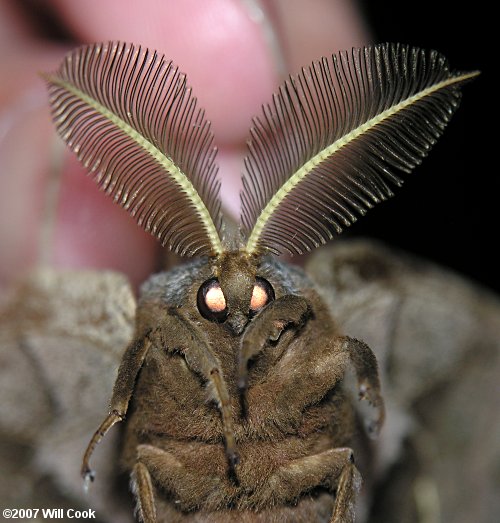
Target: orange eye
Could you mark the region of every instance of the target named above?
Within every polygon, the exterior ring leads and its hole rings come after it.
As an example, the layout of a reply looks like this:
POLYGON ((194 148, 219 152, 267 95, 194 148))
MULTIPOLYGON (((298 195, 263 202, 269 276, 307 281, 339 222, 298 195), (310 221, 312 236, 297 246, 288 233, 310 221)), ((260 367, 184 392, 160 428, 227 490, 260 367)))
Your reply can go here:
POLYGON ((275 297, 273 288, 269 282, 263 278, 257 276, 256 281, 254 286, 250 304, 250 312, 254 314, 256 313, 266 306, 269 302, 273 301, 275 297))
POLYGON ((219 283, 217 279, 213 278, 203 283, 198 291, 197 302, 198 309, 202 316, 210 321, 221 322, 225 321, 228 315, 226 300, 219 283))
POLYGON ((207 290, 205 297, 205 303, 208 309, 213 312, 222 312, 226 307, 226 303, 224 295, 221 288, 217 286, 213 286, 207 290))
POLYGON ((261 286, 255 285, 253 289, 250 306, 252 310, 259 310, 267 304, 268 300, 268 296, 266 292, 261 286))

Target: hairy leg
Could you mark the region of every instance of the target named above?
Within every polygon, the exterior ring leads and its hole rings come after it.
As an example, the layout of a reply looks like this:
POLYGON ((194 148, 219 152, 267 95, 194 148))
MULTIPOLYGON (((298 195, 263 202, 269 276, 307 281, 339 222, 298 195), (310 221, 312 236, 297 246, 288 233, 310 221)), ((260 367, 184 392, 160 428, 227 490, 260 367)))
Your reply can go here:
POLYGON ((222 418, 227 459, 229 464, 230 472, 234 472, 234 468, 238 461, 231 411, 231 404, 226 383, 222 374, 219 362, 213 353, 207 340, 202 330, 180 314, 162 311, 160 321, 155 329, 147 329, 130 344, 125 353, 119 368, 110 404, 110 412, 101 424, 93 436, 84 455, 81 471, 82 475, 86 481, 94 480, 94 474, 90 467, 90 459, 95 448, 112 426, 124 419, 128 410, 128 406, 133 394, 137 377, 149 350, 152 345, 159 346, 168 351, 182 353, 190 369, 200 375, 210 384, 222 418))
POLYGON ((332 340, 325 336, 330 332, 326 331, 323 336, 321 332, 306 342, 290 346, 287 353, 270 369, 264 381, 253 386, 247 391, 248 417, 251 423, 255 420, 270 419, 280 427, 300 423, 305 408, 318 402, 339 383, 343 380, 347 369, 352 368, 357 379, 359 398, 368 402, 372 408, 366 423, 369 434, 377 434, 383 422, 385 414, 384 403, 382 398, 376 358, 371 350, 365 343, 349 337, 337 336, 332 340))
POLYGON ((152 483, 150 474, 146 466, 143 463, 139 462, 134 466, 131 477, 131 482, 132 490, 136 498, 137 508, 137 515, 142 523, 156 523, 156 507, 154 497, 154 489, 152 483))
POLYGON ((185 511, 223 512, 229 508, 226 504, 237 502, 238 507, 233 507, 235 520, 240 510, 264 511, 273 510, 279 511, 288 507, 292 507, 313 489, 323 487, 326 491, 335 492, 335 498, 332 523, 348 523, 353 520, 355 498, 361 483, 360 476, 354 464, 352 449, 346 448, 330 449, 326 451, 287 462, 253 488, 250 493, 247 486, 241 490, 216 474, 208 475, 184 466, 173 454, 151 445, 139 445, 137 449, 137 464, 134 471, 138 507, 145 513, 145 508, 154 507, 153 490, 151 478, 162 491, 166 492, 178 509, 185 511), (139 471, 146 479, 139 481, 139 471))

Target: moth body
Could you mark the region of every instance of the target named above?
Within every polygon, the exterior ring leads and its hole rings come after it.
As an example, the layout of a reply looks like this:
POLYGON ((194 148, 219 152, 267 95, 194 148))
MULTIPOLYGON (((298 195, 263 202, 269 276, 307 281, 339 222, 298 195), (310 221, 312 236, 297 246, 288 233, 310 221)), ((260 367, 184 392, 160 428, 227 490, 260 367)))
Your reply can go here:
MULTIPOLYGON (((319 514, 332 509, 340 475, 345 468, 356 482, 358 474, 352 462, 351 444, 356 428, 356 416, 353 404, 340 385, 350 355, 345 346, 358 342, 341 337, 327 308, 302 272, 267 258, 248 261, 246 254, 232 253, 221 263, 203 259, 170 272, 154 276, 144 285, 138 309, 134 347, 149 339, 149 348, 141 366, 127 414, 123 460, 125 467, 132 472, 139 462, 149 473, 156 494, 170 515, 164 521, 197 521, 201 513, 212 514, 211 521, 242 513, 250 521, 260 521, 269 510, 282 521, 297 521, 304 509, 309 521, 323 521, 320 516, 311 518, 312 511, 319 514), (218 274, 223 283, 228 310, 226 321, 211 320, 201 316, 197 297, 204 282, 215 280, 218 274), (251 309, 251 288, 237 283, 251 280, 267 281, 273 290, 273 300, 255 314, 251 309), (225 429, 221 408, 229 411, 238 460, 232 471, 225 450, 225 429), (240 357, 248 344, 257 354, 248 361, 248 375, 243 406, 239 382, 240 357), (215 368, 227 385, 228 403, 221 406, 208 376, 215 368), (214 368, 204 374, 195 354, 200 346, 212 352, 214 368), (314 460, 331 466, 320 472, 310 470, 314 460), (228 321, 234 315, 240 319, 236 327, 228 321), (301 481, 290 484, 291 474, 301 481)), ((370 359, 362 365, 377 389, 378 384, 374 362, 370 359)), ((147 494, 138 490, 142 505, 147 504, 147 494)), ((374 401, 381 410, 381 401, 375 389, 374 401)))
POLYGON ((220 189, 211 129, 178 68, 160 54, 127 43, 111 42, 86 46, 70 53, 57 72, 47 76, 54 120, 58 130, 102 188, 134 216, 140 225, 177 254, 200 258, 169 273, 154 276, 144 285, 137 313, 135 335, 120 364, 109 413, 92 438, 83 459, 82 477, 93 480, 89 462, 95 446, 115 423, 126 420, 123 463, 130 472, 140 518, 147 523, 158 521, 215 522, 312 522, 353 523, 360 482, 352 447, 361 432, 353 404, 341 384, 348 368, 354 369, 359 397, 373 406, 365 427, 376 436, 385 417, 375 356, 366 344, 340 333, 326 305, 302 271, 273 260, 271 254, 304 254, 327 242, 376 204, 392 195, 392 187, 402 185, 396 171, 407 173, 420 163, 445 127, 460 102, 460 86, 478 73, 453 73, 442 55, 398 44, 382 44, 322 58, 285 81, 261 115, 253 120, 242 182, 240 241, 234 249, 222 233, 220 189))

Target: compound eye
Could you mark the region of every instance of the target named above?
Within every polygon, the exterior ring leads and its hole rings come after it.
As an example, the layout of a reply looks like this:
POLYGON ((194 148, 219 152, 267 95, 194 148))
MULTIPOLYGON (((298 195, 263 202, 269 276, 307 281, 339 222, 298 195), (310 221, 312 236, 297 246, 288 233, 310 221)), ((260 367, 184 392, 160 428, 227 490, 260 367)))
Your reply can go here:
POLYGON ((197 296, 197 303, 198 309, 202 316, 210 321, 221 322, 225 321, 228 313, 226 300, 218 281, 215 277, 203 283, 201 287, 199 288, 197 296))
POLYGON ((255 314, 263 308, 269 303, 275 299, 274 289, 268 281, 261 277, 257 277, 256 282, 254 286, 250 304, 250 310, 251 314, 255 314))

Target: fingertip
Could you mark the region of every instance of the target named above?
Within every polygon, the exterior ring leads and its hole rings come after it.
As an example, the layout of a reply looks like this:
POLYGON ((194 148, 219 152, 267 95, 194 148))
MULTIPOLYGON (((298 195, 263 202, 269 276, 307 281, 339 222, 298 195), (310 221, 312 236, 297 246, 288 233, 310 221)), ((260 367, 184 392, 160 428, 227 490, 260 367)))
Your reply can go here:
POLYGON ((57 267, 105 269, 126 273, 134 285, 141 283, 157 266, 159 245, 156 239, 139 227, 133 218, 108 196, 99 190, 94 180, 90 177, 69 151, 65 156, 54 226, 52 264, 57 267))
POLYGON ((131 1, 124 10, 122 1, 110 0, 104 3, 98 0, 89 0, 85 3, 62 0, 55 0, 62 14, 68 24, 83 41, 88 42, 115 40, 123 40, 143 45, 157 50, 173 60, 186 75, 195 95, 206 112, 207 119, 211 120, 217 144, 227 145, 242 144, 247 137, 250 120, 277 85, 278 77, 273 59, 259 24, 252 16, 245 3, 233 0, 214 0, 202 3, 197 0, 169 1, 145 0, 140 3, 131 1))

